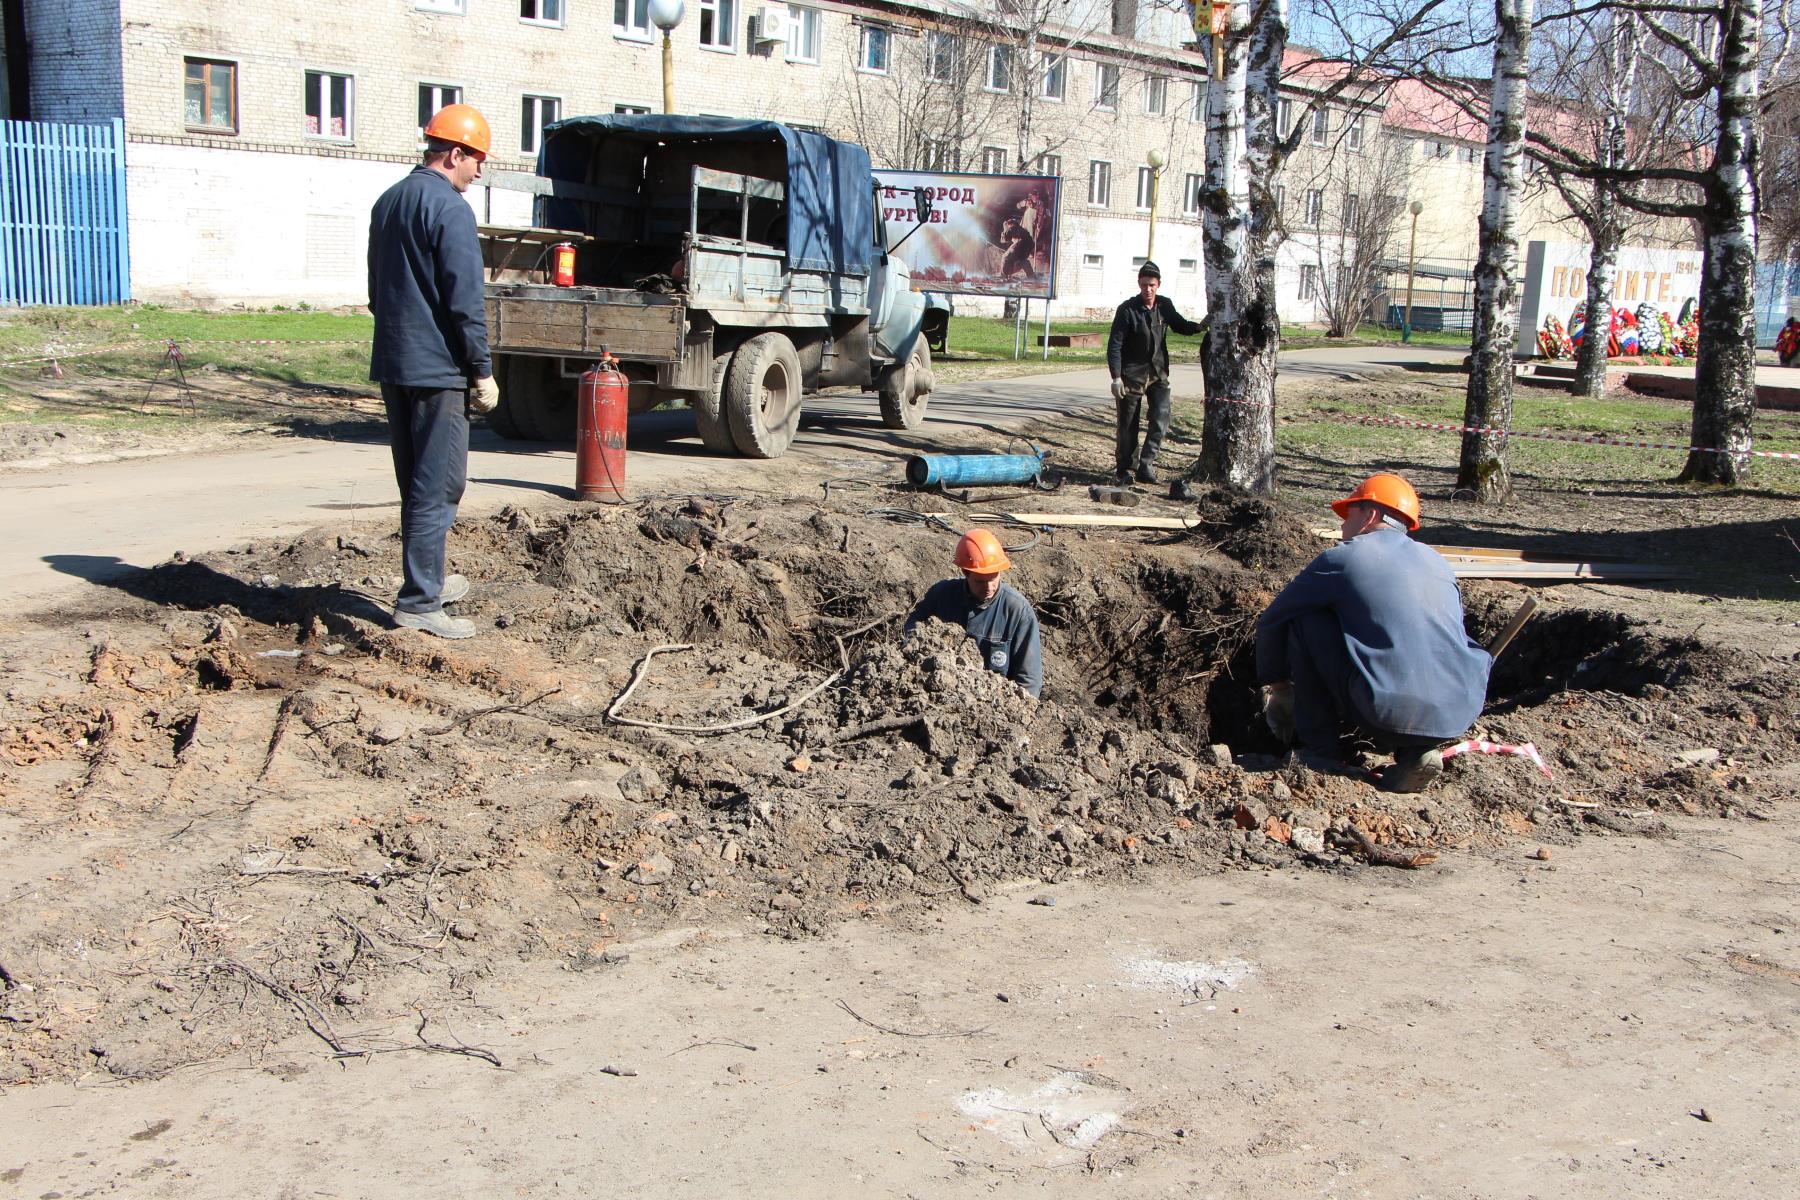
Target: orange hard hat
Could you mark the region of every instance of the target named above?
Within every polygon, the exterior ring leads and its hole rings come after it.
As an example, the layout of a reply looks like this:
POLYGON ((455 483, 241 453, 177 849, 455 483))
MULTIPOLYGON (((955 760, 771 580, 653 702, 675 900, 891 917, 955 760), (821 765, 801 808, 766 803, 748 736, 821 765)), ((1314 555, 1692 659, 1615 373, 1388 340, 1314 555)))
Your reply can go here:
POLYGON ((492 139, 489 124, 480 111, 468 104, 456 103, 442 108, 432 116, 424 131, 425 137, 459 145, 475 153, 484 161, 491 151, 492 139))
POLYGON ((998 538, 990 531, 978 528, 968 532, 960 539, 955 551, 955 563, 961 569, 979 574, 996 574, 1010 568, 1012 564, 998 538))
POLYGON ((1398 474, 1379 473, 1366 478, 1349 496, 1331 503, 1332 510, 1341 518, 1346 518, 1351 505, 1360 502, 1374 502, 1390 510, 1405 520, 1409 530, 1418 530, 1421 507, 1418 495, 1410 483, 1398 474))

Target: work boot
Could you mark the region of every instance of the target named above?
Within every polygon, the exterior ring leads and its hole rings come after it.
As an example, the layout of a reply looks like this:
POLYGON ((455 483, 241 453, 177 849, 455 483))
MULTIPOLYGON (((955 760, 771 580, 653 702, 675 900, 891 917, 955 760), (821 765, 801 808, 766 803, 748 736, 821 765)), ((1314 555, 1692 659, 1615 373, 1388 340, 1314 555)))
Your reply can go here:
POLYGON ((1116 471, 1114 478, 1114 486, 1122 489, 1129 488, 1132 482, 1132 473, 1130 469, 1122 468, 1116 471))
POLYGON ((1136 471, 1136 480, 1140 483, 1148 485, 1156 485, 1160 480, 1153 464, 1149 462, 1143 462, 1136 471))
POLYGON ((1442 772, 1443 762, 1442 754, 1436 749, 1402 750, 1396 753, 1396 763, 1382 772, 1378 786, 1384 791, 1404 794, 1424 792, 1442 772))
POLYGON ((393 620, 396 627, 414 629, 447 639, 463 639, 475 637, 476 631, 473 622, 467 619, 454 617, 440 610, 424 613, 394 612, 393 620))

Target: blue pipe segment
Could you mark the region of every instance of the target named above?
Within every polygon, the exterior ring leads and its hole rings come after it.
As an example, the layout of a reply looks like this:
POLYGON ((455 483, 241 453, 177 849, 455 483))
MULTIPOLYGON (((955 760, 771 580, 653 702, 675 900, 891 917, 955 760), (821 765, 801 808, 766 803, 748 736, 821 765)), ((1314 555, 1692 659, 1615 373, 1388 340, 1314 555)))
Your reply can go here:
POLYGON ((906 466, 907 480, 916 487, 959 487, 989 485, 1021 484, 1033 481, 1042 471, 1046 453, 1018 455, 987 454, 969 455, 915 455, 908 458, 906 466))

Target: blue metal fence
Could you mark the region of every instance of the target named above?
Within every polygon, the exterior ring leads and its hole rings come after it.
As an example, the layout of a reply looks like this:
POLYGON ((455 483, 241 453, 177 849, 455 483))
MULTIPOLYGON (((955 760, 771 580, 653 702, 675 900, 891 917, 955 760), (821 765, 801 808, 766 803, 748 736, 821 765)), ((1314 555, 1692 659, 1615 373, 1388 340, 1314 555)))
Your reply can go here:
POLYGON ((99 125, 0 121, 0 303, 27 305, 97 305, 121 303, 130 298, 124 131, 122 119, 99 125))
POLYGON ((1790 262, 1762 263, 1757 265, 1755 288, 1757 327, 1757 346, 1765 348, 1772 347, 1778 334, 1788 319, 1790 299, 1800 300, 1800 260, 1790 262))

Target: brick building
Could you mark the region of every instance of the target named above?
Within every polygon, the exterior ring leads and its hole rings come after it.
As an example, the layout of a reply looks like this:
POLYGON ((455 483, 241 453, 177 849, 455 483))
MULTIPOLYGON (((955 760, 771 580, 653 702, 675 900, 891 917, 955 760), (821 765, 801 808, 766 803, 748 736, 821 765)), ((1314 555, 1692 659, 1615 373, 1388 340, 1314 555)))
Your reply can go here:
MULTIPOLYGON (((376 195, 418 159, 422 121, 441 104, 462 100, 484 110, 496 131, 492 168, 531 170, 543 124, 562 116, 661 108, 661 50, 643 0, 320 0, 309 6, 268 6, 222 0, 2 0, 6 13, 8 77, 16 115, 55 122, 123 119, 127 135, 133 292, 141 300, 203 303, 363 302, 366 213, 376 195)), ((778 119, 865 143, 879 165, 1057 173, 1063 181, 1056 312, 1105 312, 1127 294, 1149 241, 1151 200, 1156 200, 1155 255, 1165 269, 1165 290, 1187 309, 1203 310, 1198 190, 1203 164, 1205 57, 1192 47, 1186 13, 1144 0, 980 0, 950 17, 946 5, 897 0, 779 4, 761 0, 691 0, 673 39, 678 111, 778 119), (1021 31, 1020 12, 1050 18, 1021 31), (1148 165, 1153 149, 1167 162, 1159 174, 1148 165)), ((1336 209, 1353 200, 1343 187, 1294 185, 1281 192, 1291 234, 1279 260, 1284 317, 1306 321, 1336 209)), ((1416 180, 1434 198, 1432 239, 1420 256, 1458 263, 1472 259, 1481 163, 1446 131, 1457 152, 1423 160, 1416 180)), ((1323 113, 1288 170, 1293 180, 1339 180, 1331 163, 1372 143, 1384 127, 1381 113, 1337 107, 1323 113)), ((482 219, 527 224, 531 208, 524 194, 478 186, 468 196, 482 219)), ((1304 80, 1293 107, 1304 110, 1304 80)))

